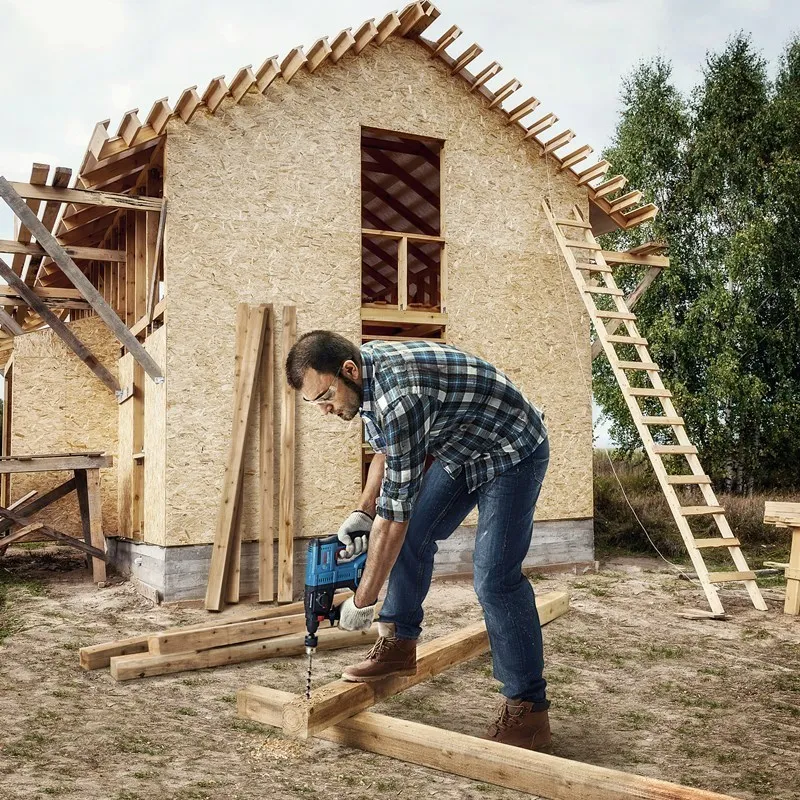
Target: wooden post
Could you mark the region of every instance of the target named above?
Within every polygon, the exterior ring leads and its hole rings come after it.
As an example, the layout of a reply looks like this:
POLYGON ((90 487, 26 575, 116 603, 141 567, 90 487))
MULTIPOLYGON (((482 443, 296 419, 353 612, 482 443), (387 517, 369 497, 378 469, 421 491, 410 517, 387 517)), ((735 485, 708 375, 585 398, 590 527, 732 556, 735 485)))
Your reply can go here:
POLYGON ((222 606, 224 584, 235 514, 236 500, 243 463, 244 448, 248 423, 254 392, 256 374, 263 342, 263 317, 266 307, 258 305, 251 315, 239 380, 234 387, 232 431, 226 466, 224 470, 220 506, 210 567, 205 606, 209 610, 219 611, 222 606))
MULTIPOLYGON (((330 683, 312 692, 310 699, 301 698, 284 706, 283 728, 286 735, 304 739, 383 700, 442 672, 450 667, 481 655, 490 649, 485 623, 481 621, 422 645, 417 649, 416 675, 390 677, 370 683, 353 683, 342 680, 330 683)), ((569 607, 569 595, 565 592, 552 592, 537 598, 536 603, 542 625, 566 612, 569 607)))
POLYGON ((273 307, 269 305, 265 317, 265 336, 261 364, 260 377, 259 430, 260 435, 259 450, 259 511, 260 515, 259 538, 259 602, 272 602, 275 596, 274 575, 274 414, 274 318, 273 307))
MULTIPOLYGON (((284 375, 282 379, 283 393, 281 415, 280 481, 279 494, 279 540, 278 602, 291 602, 293 590, 294 501, 295 477, 295 455, 294 451, 295 429, 295 393, 284 375)), ((296 339, 296 306, 283 306, 282 360, 284 363, 296 339)))
POLYGON ((765 502, 764 522, 781 527, 789 528, 792 533, 792 539, 789 562, 785 570, 785 575, 787 584, 784 609, 784 614, 796 616, 800 614, 800 503, 778 502, 765 502))
POLYGON ((398 306, 401 311, 405 311, 408 307, 408 238, 404 235, 398 242, 398 306))

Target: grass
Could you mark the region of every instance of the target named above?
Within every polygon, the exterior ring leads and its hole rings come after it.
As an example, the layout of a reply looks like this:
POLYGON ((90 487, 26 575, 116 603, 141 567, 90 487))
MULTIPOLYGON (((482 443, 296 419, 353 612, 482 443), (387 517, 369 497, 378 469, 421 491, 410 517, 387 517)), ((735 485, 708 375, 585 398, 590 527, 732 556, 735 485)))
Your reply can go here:
MULTIPOLYGON (((668 559, 686 561, 684 545, 673 520, 668 505, 646 456, 639 452, 628 458, 612 453, 613 471, 605 451, 595 451, 594 458, 595 545, 599 554, 606 556, 636 553, 653 555, 653 548, 635 517, 640 520, 653 542, 668 559)), ((765 500, 791 500, 797 497, 779 493, 757 494, 748 497, 717 492, 717 497, 737 538, 741 541, 753 568, 760 568, 763 560, 787 561, 790 544, 786 531, 763 523, 765 500)), ((695 517, 689 519, 695 536, 701 538, 719 535, 716 525, 710 518, 695 517)), ((703 501, 696 487, 678 487, 683 505, 702 505, 703 501)), ((710 567, 730 563, 726 552, 705 551, 704 558, 710 567)), ((772 585, 781 585, 782 577, 768 580, 772 585)), ((685 463, 681 469, 669 470, 686 472, 685 463)))
POLYGON ((14 602, 26 596, 44 596, 47 592, 46 587, 40 581, 22 578, 7 569, 0 567, 0 644, 19 630, 20 625, 14 612, 14 602))

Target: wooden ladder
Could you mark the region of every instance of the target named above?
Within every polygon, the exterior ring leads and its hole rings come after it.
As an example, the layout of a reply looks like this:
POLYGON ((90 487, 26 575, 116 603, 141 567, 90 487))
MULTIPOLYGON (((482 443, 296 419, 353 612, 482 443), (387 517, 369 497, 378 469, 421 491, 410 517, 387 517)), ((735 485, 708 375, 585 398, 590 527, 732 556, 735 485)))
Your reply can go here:
POLYGON ((628 306, 623 292, 618 286, 588 223, 577 207, 573 207, 574 219, 557 219, 546 201, 542 201, 543 208, 564 257, 577 286, 625 400, 714 615, 725 614, 715 584, 736 581, 743 582, 756 609, 766 611, 766 605, 742 552, 711 486, 711 479, 705 474, 685 428, 685 424, 673 405, 672 396, 662 382, 658 365, 652 362, 647 341, 636 328, 636 317, 628 306), (726 548, 737 570, 729 572, 708 572, 701 551, 708 548, 726 548), (687 518, 710 514, 721 535, 710 538, 695 538, 687 518), (681 505, 676 486, 696 486, 702 494, 704 505, 681 505), (691 474, 669 474, 662 458, 665 454, 685 456, 691 474), (657 444, 651 435, 650 427, 671 428, 677 444, 657 444), (663 412, 657 416, 645 415, 639 405, 639 398, 651 398, 660 402, 663 412), (622 360, 615 351, 618 345, 636 349, 638 360, 622 360), (651 386, 631 386, 627 376, 632 371, 646 376, 651 386), (626 335, 614 334, 620 324, 624 325, 626 335), (599 309, 595 298, 605 298, 599 309), (599 282, 591 278, 592 273, 600 276, 599 282))

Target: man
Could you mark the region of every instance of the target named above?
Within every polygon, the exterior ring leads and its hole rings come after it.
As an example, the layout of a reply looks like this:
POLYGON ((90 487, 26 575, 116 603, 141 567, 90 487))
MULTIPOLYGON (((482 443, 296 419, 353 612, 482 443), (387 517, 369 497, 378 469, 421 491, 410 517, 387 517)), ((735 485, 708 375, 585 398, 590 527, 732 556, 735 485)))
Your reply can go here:
POLYGON ((380 590, 389 575, 388 591, 379 617, 379 638, 364 662, 345 668, 343 678, 350 681, 374 681, 389 675, 415 674, 416 646, 423 617, 422 604, 429 589, 437 543, 449 537, 477 504, 479 514, 474 555, 474 585, 484 613, 494 661, 494 676, 503 684, 504 704, 487 734, 489 739, 539 750, 550 744, 541 632, 533 591, 521 568, 531 540, 534 510, 550 456, 543 416, 503 374, 485 361, 448 346, 431 342, 371 342, 360 347, 331 331, 313 331, 300 338, 287 357, 286 370, 289 383, 324 414, 334 414, 347 422, 360 413, 368 440, 376 452, 360 501, 337 533, 350 557, 368 547, 367 563, 356 595, 342 605, 340 627, 349 630, 364 630, 371 624, 380 590))

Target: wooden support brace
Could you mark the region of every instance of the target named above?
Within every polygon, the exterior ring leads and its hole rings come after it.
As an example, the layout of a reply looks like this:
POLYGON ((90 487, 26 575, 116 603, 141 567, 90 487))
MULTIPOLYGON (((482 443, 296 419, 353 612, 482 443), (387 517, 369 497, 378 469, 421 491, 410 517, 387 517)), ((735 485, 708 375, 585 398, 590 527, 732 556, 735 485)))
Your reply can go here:
MULTIPOLYGON (((4 178, 0 176, 0 195, 20 220, 30 231, 48 254, 111 330, 123 346, 127 348, 134 358, 154 380, 163 381, 163 376, 157 363, 133 335, 80 269, 67 254, 55 238, 44 226, 4 178)), ((41 306, 47 314, 47 308, 41 306)), ((119 390, 117 385, 113 391, 119 390)), ((117 381, 112 378, 114 385, 117 381)))
POLYGON ((354 47, 356 43, 356 39, 351 30, 348 28, 341 31, 334 39, 331 44, 331 49, 330 58, 333 63, 337 63, 350 49, 354 47))
POLYGON ((296 47, 288 53, 280 65, 280 72, 282 76, 287 83, 291 80, 300 68, 306 62, 306 57, 302 47, 296 47))
POLYGON ((186 88, 180 95, 175 107, 175 112, 184 122, 188 124, 196 111, 203 102, 196 90, 197 85, 186 88))
POLYGON ((327 37, 322 37, 315 42, 309 49, 305 65, 309 73, 312 73, 331 55, 332 49, 327 37))
POLYGON ((396 12, 389 12, 377 25, 377 34, 374 40, 377 45, 381 45, 387 38, 401 28, 401 22, 396 12))
MULTIPOLYGON (((286 735, 304 739, 383 700, 442 672, 450 667, 481 655, 490 649, 485 623, 481 621, 422 645, 417 650, 416 674, 411 676, 396 676, 369 683, 350 683, 342 680, 333 682, 312 692, 310 700, 303 698, 286 705, 283 712, 283 730, 286 735)), ((541 624, 545 624, 569 610, 569 595, 565 592, 553 592, 538 597, 536 603, 541 624)))
POLYGON ((273 307, 269 304, 265 316, 265 326, 264 339, 259 375, 259 569, 259 602, 271 602, 275 597, 274 574, 274 543, 275 535, 274 512, 274 318, 273 307))
POLYGON ((252 69, 252 65, 248 65, 241 68, 236 74, 232 80, 230 86, 230 93, 236 103, 240 103, 251 87, 256 84, 256 77, 252 69))
MULTIPOLYGON (((536 752, 427 725, 371 712, 361 712, 316 734, 320 738, 348 747, 361 749, 452 774, 553 800, 737 800, 730 796, 680 785, 536 752)), ((296 695, 278 690, 250 685, 237 694, 237 710, 240 717, 280 727, 284 709, 296 701, 296 695)))
POLYGON ((281 74, 281 70, 277 54, 266 59, 256 73, 256 86, 259 92, 264 93, 276 78, 281 74))
POLYGON ((356 31, 354 35, 355 43, 353 47, 354 53, 358 54, 376 37, 378 32, 375 24, 374 19, 369 19, 362 24, 356 31))
POLYGON ((477 74, 470 88, 470 92, 474 92, 502 71, 502 66, 499 62, 493 61, 477 74))

